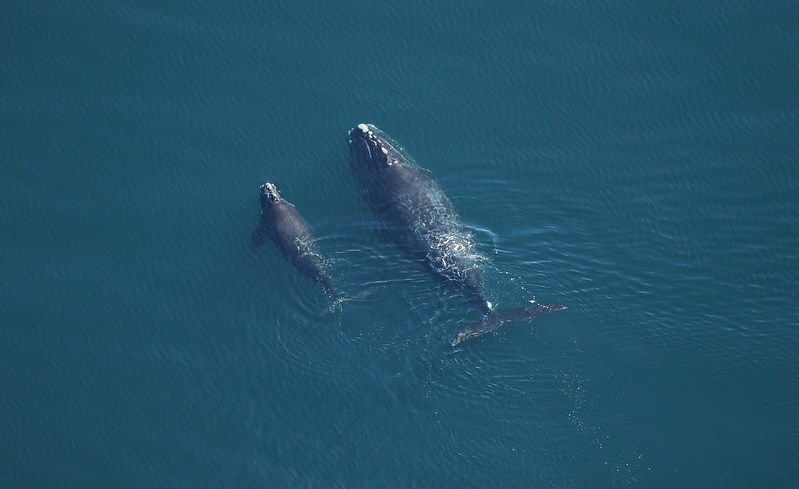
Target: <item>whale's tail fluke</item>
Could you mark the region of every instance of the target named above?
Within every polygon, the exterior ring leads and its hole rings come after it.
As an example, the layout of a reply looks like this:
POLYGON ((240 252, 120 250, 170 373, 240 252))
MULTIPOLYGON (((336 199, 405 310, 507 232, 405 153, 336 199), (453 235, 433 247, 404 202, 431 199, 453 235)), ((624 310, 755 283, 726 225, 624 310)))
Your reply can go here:
POLYGON ((544 305, 538 304, 538 305, 501 311, 491 311, 484 315, 482 319, 467 326, 457 333, 451 342, 451 346, 456 346, 460 343, 468 339, 476 337, 495 330, 508 322, 518 321, 532 318, 552 312, 566 309, 566 306, 561 304, 550 304, 544 305))

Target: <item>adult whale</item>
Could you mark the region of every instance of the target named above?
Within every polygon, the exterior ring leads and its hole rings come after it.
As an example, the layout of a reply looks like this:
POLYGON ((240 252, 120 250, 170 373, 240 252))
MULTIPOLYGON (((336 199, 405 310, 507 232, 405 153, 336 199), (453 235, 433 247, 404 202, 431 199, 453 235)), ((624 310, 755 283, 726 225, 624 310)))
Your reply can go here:
POLYGON ((539 305, 496 312, 486 297, 479 267, 479 256, 472 251, 474 246, 471 235, 462 224, 449 200, 429 172, 417 166, 405 150, 381 130, 370 124, 359 124, 350 131, 348 140, 349 160, 353 171, 363 190, 364 198, 371 208, 388 226, 406 249, 424 256, 428 265, 433 272, 456 286, 469 301, 478 307, 483 314, 483 318, 459 331, 452 339, 451 345, 455 346, 465 340, 494 330, 507 322, 526 319, 566 308, 562 304, 539 305))
POLYGON ((336 299, 337 294, 330 279, 323 269, 324 259, 316 243, 310 227, 297 210, 294 205, 283 199, 275 185, 271 183, 265 183, 260 188, 261 217, 259 225, 251 237, 251 247, 254 249, 262 245, 267 237, 271 239, 284 256, 305 276, 316 282, 329 300, 336 299))

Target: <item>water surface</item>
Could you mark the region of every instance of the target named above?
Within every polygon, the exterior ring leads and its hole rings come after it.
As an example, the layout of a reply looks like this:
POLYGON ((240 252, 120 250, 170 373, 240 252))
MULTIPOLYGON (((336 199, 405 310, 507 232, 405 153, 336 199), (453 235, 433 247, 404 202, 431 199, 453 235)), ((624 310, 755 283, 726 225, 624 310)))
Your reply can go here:
POLYGON ((0 439, 0 482, 7 487, 517 486, 522 487, 790 487, 798 480, 799 384, 797 181, 799 69, 795 61, 799 9, 791 2, 551 2, 471 5, 455 2, 292 4, 116 1, 8 3, 0 16, 2 147, 0 270, 0 439), (348 168, 345 134, 358 122, 375 123, 399 141, 437 179, 476 238, 492 303, 515 308, 533 301, 568 304, 568 310, 511 326, 451 349, 448 338, 478 314, 456 291, 444 287, 381 233, 348 168), (312 224, 335 281, 350 294, 371 293, 334 314, 320 315, 325 298, 269 245, 253 253, 247 242, 258 221, 258 185, 273 180, 312 224))

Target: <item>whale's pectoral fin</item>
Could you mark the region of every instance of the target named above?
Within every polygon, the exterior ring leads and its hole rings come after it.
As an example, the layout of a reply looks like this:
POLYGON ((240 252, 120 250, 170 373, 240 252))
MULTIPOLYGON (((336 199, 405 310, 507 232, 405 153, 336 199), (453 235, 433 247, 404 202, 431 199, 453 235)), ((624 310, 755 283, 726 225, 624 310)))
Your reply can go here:
POLYGON ((320 315, 325 315, 333 313, 342 309, 342 304, 352 302, 363 301, 377 289, 374 287, 360 292, 352 296, 338 296, 332 300, 329 306, 321 311, 320 315))
POLYGON ((267 236, 267 228, 262 221, 252 234, 250 244, 251 249, 255 249, 259 247, 264 243, 267 236))
POLYGON ((467 326, 458 332, 452 340, 451 345, 453 347, 466 340, 472 338, 488 333, 497 329, 507 322, 511 322, 529 319, 552 312, 566 309, 566 306, 561 304, 550 304, 546 305, 538 305, 501 311, 493 311, 488 313, 480 320, 467 326))

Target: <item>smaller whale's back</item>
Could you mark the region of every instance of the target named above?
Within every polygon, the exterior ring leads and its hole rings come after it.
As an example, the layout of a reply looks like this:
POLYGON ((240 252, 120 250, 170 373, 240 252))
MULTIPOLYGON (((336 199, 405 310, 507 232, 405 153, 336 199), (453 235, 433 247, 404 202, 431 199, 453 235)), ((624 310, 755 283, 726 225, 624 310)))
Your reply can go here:
POLYGON ((262 211, 259 225, 251 235, 251 247, 256 248, 262 245, 268 237, 286 258, 305 276, 317 282, 327 297, 332 298, 335 294, 333 286, 323 267, 324 263, 324 258, 316 242, 309 225, 296 209, 294 205, 284 200, 273 184, 267 183, 261 186, 261 203, 262 211))

